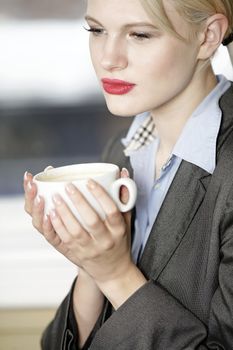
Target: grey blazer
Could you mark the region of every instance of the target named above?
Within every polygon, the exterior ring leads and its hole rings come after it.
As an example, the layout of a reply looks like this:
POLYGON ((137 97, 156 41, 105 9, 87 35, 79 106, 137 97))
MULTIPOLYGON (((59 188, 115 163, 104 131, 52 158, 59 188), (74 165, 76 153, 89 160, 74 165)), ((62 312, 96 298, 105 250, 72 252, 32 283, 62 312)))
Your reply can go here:
MULTIPOLYGON (((94 350, 106 349, 111 350, 185 350, 198 349, 233 350, 233 87, 231 87, 219 101, 223 116, 217 143, 217 166, 213 175, 183 160, 173 181, 155 222, 139 264, 141 270, 148 279, 148 283, 131 296, 115 313, 107 301, 103 311, 84 348, 94 350)), ((42 341, 42 350, 71 350, 78 349, 77 343, 78 335, 72 308, 72 289, 60 307, 55 318, 45 331, 42 341)), ((103 160, 116 163, 129 168, 128 159, 124 158, 119 138, 109 144, 103 160)))

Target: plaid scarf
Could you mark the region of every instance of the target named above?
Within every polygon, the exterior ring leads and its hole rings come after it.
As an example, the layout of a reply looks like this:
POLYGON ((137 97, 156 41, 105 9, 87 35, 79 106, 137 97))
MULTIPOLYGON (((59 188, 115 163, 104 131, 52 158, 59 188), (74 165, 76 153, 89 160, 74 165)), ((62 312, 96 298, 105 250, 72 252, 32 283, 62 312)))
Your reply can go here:
POLYGON ((124 151, 125 156, 129 156, 132 151, 136 151, 144 146, 148 145, 155 139, 156 135, 156 130, 155 125, 153 119, 151 115, 150 114, 138 128, 131 139, 124 151))

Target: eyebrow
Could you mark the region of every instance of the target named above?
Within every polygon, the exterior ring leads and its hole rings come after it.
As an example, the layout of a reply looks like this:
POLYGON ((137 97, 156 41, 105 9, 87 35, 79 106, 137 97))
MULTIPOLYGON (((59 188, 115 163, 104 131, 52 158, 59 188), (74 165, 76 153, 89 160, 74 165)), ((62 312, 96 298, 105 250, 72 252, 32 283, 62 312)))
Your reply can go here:
MULTIPOLYGON (((156 29, 158 28, 154 25, 147 22, 134 22, 132 23, 131 23, 123 25, 124 28, 135 27, 150 27, 154 29, 156 29)), ((88 22, 88 20, 94 22, 99 25, 102 26, 102 25, 99 21, 92 17, 88 15, 86 16, 85 17, 85 18, 88 22)))

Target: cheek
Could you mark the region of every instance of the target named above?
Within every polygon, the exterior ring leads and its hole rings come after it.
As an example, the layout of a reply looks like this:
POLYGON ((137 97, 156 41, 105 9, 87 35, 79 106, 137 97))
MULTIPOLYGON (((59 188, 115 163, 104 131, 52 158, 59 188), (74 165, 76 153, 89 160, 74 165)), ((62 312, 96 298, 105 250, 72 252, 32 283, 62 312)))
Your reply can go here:
POLYGON ((185 49, 182 45, 178 48, 176 44, 176 48, 170 47, 160 51, 147 56, 142 64, 141 64, 139 69, 143 79, 143 76, 154 85, 157 81, 162 84, 164 82, 165 84, 174 82, 176 85, 178 81, 183 79, 190 78, 190 75, 192 75, 195 69, 195 54, 190 54, 190 50, 185 49))

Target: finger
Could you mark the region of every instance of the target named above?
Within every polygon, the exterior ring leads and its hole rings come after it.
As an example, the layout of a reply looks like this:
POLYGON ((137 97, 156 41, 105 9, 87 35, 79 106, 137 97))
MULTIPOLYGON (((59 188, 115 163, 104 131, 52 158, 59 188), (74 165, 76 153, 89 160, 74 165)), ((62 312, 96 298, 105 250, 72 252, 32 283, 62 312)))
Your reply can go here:
POLYGON ((26 171, 24 174, 23 183, 25 193, 27 189, 28 182, 31 182, 33 178, 33 175, 30 173, 26 171))
POLYGON ((104 235, 106 232, 106 228, 102 220, 90 204, 79 190, 71 183, 66 186, 66 188, 67 192, 70 198, 78 212, 85 226, 88 230, 88 232, 93 235, 92 236, 96 238, 98 235, 98 239, 100 239, 100 235, 104 235))
POLYGON ((55 210, 53 214, 51 211, 51 214, 44 217, 43 225, 44 235, 45 239, 59 252, 67 258, 76 265, 81 266, 79 263, 77 255, 79 250, 77 245, 71 247, 70 248, 69 243, 73 243, 72 240, 68 239, 68 244, 66 241, 62 240, 58 233, 54 230, 51 220, 50 215, 55 216, 53 215, 57 216, 55 210))
POLYGON ((84 229, 78 221, 77 219, 68 207, 60 195, 57 194, 53 196, 53 199, 56 209, 52 216, 52 223, 55 229, 55 230, 63 240, 64 242, 68 242, 72 237, 77 239, 79 240, 81 244, 85 244, 90 240, 90 236, 89 235, 84 229))
POLYGON ((53 228, 49 215, 45 215, 47 216, 44 216, 43 227, 44 236, 47 241, 59 252, 65 256, 67 256, 68 247, 65 245, 59 236, 55 231, 53 228))
POLYGON ((55 209, 54 209, 50 211, 49 216, 54 230, 57 234, 63 243, 70 243, 72 237, 67 230, 58 213, 55 209))
POLYGON ((43 230, 45 239, 52 245, 57 249, 61 245, 61 241, 62 242, 60 238, 55 231, 53 227, 49 216, 47 215, 45 215, 43 219, 43 230))
MULTIPOLYGON (((122 203, 126 204, 128 202, 129 198, 129 192, 126 186, 121 186, 120 193, 120 198, 122 202, 122 203)), ((124 167, 121 171, 121 178, 129 178, 129 173, 127 169, 125 168, 124 167)))
POLYGON ((33 202, 32 211, 31 216, 32 214, 32 223, 35 228, 40 232, 43 233, 43 227, 44 209, 44 201, 42 197, 41 196, 37 196, 33 202))
POLYGON ((25 211, 31 215, 34 202, 37 193, 37 189, 36 186, 32 181, 33 176, 29 173, 25 173, 24 178, 24 182, 25 198, 25 202, 24 207, 25 211))
POLYGON ((116 226, 114 225, 119 225, 123 223, 123 218, 117 206, 113 200, 110 196, 101 185, 92 180, 88 180, 88 188, 92 194, 98 202, 106 215, 106 221, 111 225, 116 226))
MULTIPOLYGON (((126 186, 122 186, 121 191, 121 200, 123 203, 127 203, 129 199, 129 192, 126 186)), ((123 214, 124 218, 126 222, 128 228, 130 229, 131 225, 131 211, 124 213, 123 214)), ((122 168, 121 175, 122 178, 130 178, 128 170, 126 168, 122 168)))

